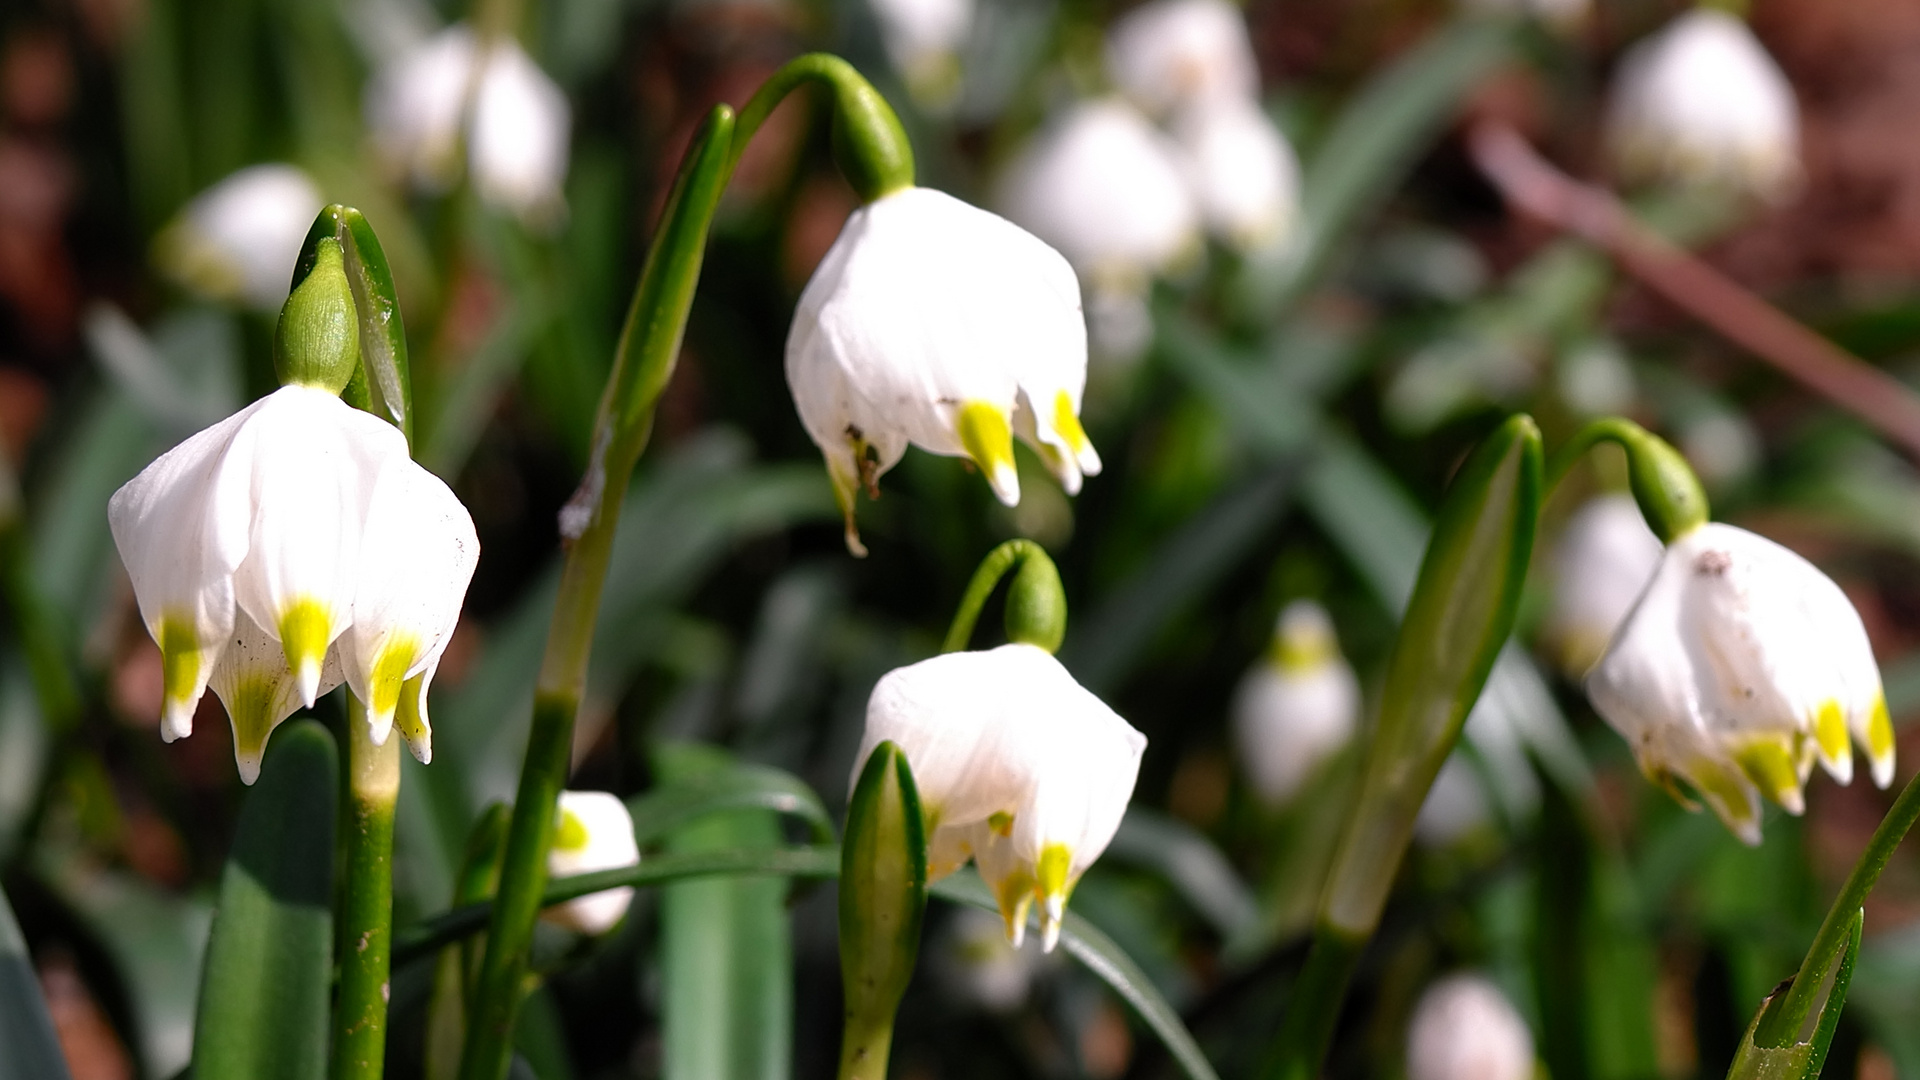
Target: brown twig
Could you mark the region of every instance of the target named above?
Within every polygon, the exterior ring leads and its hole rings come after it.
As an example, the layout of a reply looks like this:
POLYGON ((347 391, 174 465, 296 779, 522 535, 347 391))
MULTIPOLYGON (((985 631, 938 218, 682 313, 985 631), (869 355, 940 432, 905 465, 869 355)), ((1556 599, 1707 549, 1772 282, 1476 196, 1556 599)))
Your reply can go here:
POLYGON ((1605 250, 1621 267, 1671 303, 1814 392, 1860 418, 1920 459, 1920 395, 1898 380, 1830 342, 1638 222, 1615 197, 1603 189, 1577 181, 1548 163, 1514 129, 1502 123, 1486 122, 1471 131, 1468 147, 1479 170, 1499 189, 1509 205, 1605 250))

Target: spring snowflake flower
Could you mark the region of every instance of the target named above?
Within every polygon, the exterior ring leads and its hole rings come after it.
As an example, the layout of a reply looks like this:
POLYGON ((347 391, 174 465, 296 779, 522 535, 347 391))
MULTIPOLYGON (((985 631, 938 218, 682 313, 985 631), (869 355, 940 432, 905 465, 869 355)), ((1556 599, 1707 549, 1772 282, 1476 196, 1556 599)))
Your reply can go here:
POLYGON ((108 504, 109 523, 147 627, 162 651, 164 740, 189 735, 199 699, 210 684, 229 711, 239 772, 249 784, 256 778, 268 735, 282 720, 344 680, 367 706, 375 743, 383 743, 397 718, 417 758, 431 758, 425 693, 455 623, 479 551, 471 519, 447 486, 413 462, 397 429, 344 403, 330 389, 291 384, 178 444, 117 491, 108 504))
POLYGON ((1233 727, 1238 758, 1256 793, 1269 805, 1285 804, 1326 759, 1347 744, 1357 728, 1360 700, 1358 680, 1342 654, 1326 611, 1312 601, 1295 601, 1279 617, 1271 652, 1243 677, 1233 702, 1233 727))
MULTIPOLYGON (((548 857, 549 877, 561 877, 638 865, 641 859, 629 811, 619 797, 603 792, 563 791, 559 796, 553 838, 548 857)), ((620 923, 631 903, 635 889, 623 886, 579 897, 545 910, 543 918, 586 935, 600 935, 620 923)))
POLYGON ((208 299, 242 303, 260 310, 275 311, 287 297, 294 265, 309 228, 324 202, 319 188, 305 172, 288 164, 261 164, 239 170, 195 197, 155 241, 155 260, 171 279, 208 299))
POLYGON ((1252 100, 1259 92, 1259 72, 1242 11, 1227 0, 1153 0, 1130 11, 1110 31, 1107 44, 1107 67, 1117 86, 1143 108, 1162 117, 1188 105, 1232 99, 1252 100))
POLYGON ((1875 784, 1884 788, 1893 778, 1894 739, 1878 669, 1861 619, 1838 586, 1799 555, 1754 533, 1713 522, 1697 527, 1670 543, 1650 584, 1586 682, 1587 692, 1602 717, 1627 739, 1644 773, 1670 787, 1673 776, 1684 779, 1742 841, 1759 843, 1761 793, 1796 815, 1804 809, 1803 785, 1816 759, 1842 784, 1852 779, 1850 736, 1868 756, 1875 784))
POLYGON ((550 219, 562 206, 572 112, 564 93, 511 38, 495 42, 484 49, 469 26, 457 23, 411 48, 383 67, 369 85, 365 103, 368 126, 384 156, 411 175, 415 183, 432 191, 447 188, 459 177, 463 147, 475 188, 483 201, 530 219, 550 219))
POLYGON ((1290 144, 1257 103, 1250 99, 1228 99, 1184 109, 1173 132, 1185 155, 1192 192, 1208 229, 1243 252, 1269 246, 1285 235, 1298 213, 1299 164, 1290 144))
POLYGON ((1791 192, 1800 177, 1797 112, 1791 84, 1741 19, 1724 11, 1701 7, 1681 16, 1655 36, 1635 46, 1621 63, 1605 127, 1609 149, 1622 171, 1632 178, 1721 183, 1775 200, 1791 192))
POLYGON ((1031 903, 1039 901, 1043 949, 1050 952, 1057 940, 1066 901, 1081 875, 1113 838, 1131 796, 1146 739, 1080 684, 1048 652, 1027 644, 1008 644, 992 650, 946 654, 890 672, 874 687, 853 779, 875 746, 886 739, 898 744, 911 766, 928 826, 928 876, 934 881, 973 859, 998 900, 1011 942, 1021 944, 1031 903))
POLYGON ((1407 1045, 1407 1075, 1410 1080, 1531 1080, 1536 1074, 1534 1042, 1525 1021, 1496 985, 1479 975, 1452 975, 1433 984, 1421 995, 1409 1026, 1407 1045))
POLYGON ((1003 504, 1016 505, 1020 494, 1012 443, 1016 434, 1031 445, 1070 495, 1101 463, 1078 418, 1086 375, 1086 340, 1076 279, 1066 260, 1034 236, 999 217, 931 189, 909 187, 880 197, 852 214, 801 295, 786 346, 786 373, 802 423, 822 452, 845 520, 848 549, 863 555, 854 520, 855 495, 863 488, 877 498, 877 479, 901 459, 909 442, 933 453, 968 458, 980 469, 1003 504))
POLYGON ((1664 549, 1629 494, 1609 494, 1590 500, 1568 523, 1554 552, 1552 607, 1548 617, 1548 634, 1564 670, 1576 677, 1582 676, 1600 657, 1659 566, 1664 549))

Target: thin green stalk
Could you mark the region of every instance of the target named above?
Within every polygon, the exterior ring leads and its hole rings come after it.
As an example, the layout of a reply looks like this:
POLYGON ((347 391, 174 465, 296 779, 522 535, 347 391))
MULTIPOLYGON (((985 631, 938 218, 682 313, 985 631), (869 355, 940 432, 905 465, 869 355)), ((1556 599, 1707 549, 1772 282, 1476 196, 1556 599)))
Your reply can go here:
POLYGON ((1779 1008, 1762 1018, 1755 1033, 1755 1043, 1765 1047, 1782 1047, 1797 1037, 1807 1016, 1816 1004, 1832 964, 1842 951, 1865 900, 1897 848, 1920 816, 1920 776, 1916 776, 1902 791, 1873 834, 1828 911, 1779 1008))
POLYGON ((1327 1053, 1348 988, 1365 948, 1365 938, 1353 938, 1323 924, 1317 927, 1304 967, 1290 995, 1273 1056, 1262 1073, 1265 1080, 1314 1080, 1327 1053))
POLYGON ((350 694, 347 726, 349 815, 345 840, 346 878, 340 917, 340 977, 334 1029, 332 1077, 336 1080, 378 1080, 383 1074, 392 930, 392 867, 394 814, 400 782, 400 738, 390 733, 384 745, 373 745, 364 704, 350 694))
POLYGON ((1599 442, 1613 442, 1626 453, 1631 490, 1648 524, 1666 544, 1710 519, 1709 503, 1701 485, 1683 456, 1667 442, 1632 421, 1619 417, 1601 417, 1584 426, 1553 455, 1547 470, 1549 492, 1558 485, 1577 460, 1599 442))
POLYGON ((1055 654, 1065 634, 1066 604, 1057 569, 1042 547, 1027 539, 1014 539, 995 547, 981 562, 964 593, 943 644, 943 654, 966 650, 982 607, 1002 577, 1013 567, 1019 567, 1007 597, 1006 621, 1008 640, 1033 644, 1055 654))

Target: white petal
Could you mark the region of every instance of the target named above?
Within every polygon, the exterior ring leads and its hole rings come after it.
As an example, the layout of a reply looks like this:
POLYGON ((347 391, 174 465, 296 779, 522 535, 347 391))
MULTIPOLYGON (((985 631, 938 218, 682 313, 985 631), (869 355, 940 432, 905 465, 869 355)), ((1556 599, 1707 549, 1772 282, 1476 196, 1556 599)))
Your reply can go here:
POLYGON ((164 232, 156 247, 162 268, 177 281, 210 299, 242 301, 260 310, 275 311, 286 299, 300 247, 324 201, 318 186, 305 172, 289 164, 251 165, 232 174, 194 198, 179 220, 164 232))
POLYGON ((478 47, 471 29, 458 23, 404 53, 383 67, 369 83, 364 104, 368 125, 377 145, 389 160, 412 175, 415 183, 435 190, 451 184, 457 174, 461 113, 473 84, 478 47))
MULTIPOLYGON (((300 708, 299 692, 278 643, 241 610, 236 613, 231 635, 209 682, 226 707, 232 727, 236 762, 242 780, 250 785, 257 779, 266 744, 273 729, 300 708)), ((316 692, 329 692, 343 681, 335 654, 330 652, 321 670, 316 692)))
POLYGON ((565 94, 513 40, 499 42, 491 52, 477 90, 470 136, 472 168, 476 190, 484 200, 522 215, 547 215, 560 208, 568 158, 571 112, 565 94))
MULTIPOLYGON (((401 700, 403 684, 436 663, 451 637, 478 558, 478 541, 470 515, 444 482, 410 460, 401 458, 389 461, 376 479, 366 516, 349 629, 339 644, 343 665, 356 696, 366 703, 375 743, 383 743, 401 700)), ((419 754, 424 743, 424 729, 419 738, 409 735, 419 754)))
MULTIPOLYGON (((605 792, 563 791, 557 802, 555 838, 548 855, 548 873, 553 878, 637 865, 641 859, 629 813, 621 799, 605 792)), ((546 919, 585 934, 602 934, 620 921, 630 904, 634 890, 630 887, 620 887, 583 896, 546 910, 546 919)))
POLYGON ((1579 676, 1596 662, 1661 563, 1664 547, 1648 526, 1631 495, 1615 494, 1594 498, 1570 519, 1555 549, 1553 605, 1549 618, 1550 630, 1567 671, 1579 676))
POLYGON ((1116 83, 1145 108, 1163 114, 1188 103, 1251 97, 1259 91, 1259 73, 1244 18, 1237 6, 1224 0, 1154 0, 1132 10, 1111 29, 1107 47, 1108 68, 1116 83))
POLYGON ((1200 208, 1209 228, 1239 250, 1248 251, 1275 245, 1292 225, 1298 209, 1299 165, 1291 146, 1255 101, 1238 98, 1192 106, 1183 112, 1174 131, 1186 155, 1188 174, 1200 208))

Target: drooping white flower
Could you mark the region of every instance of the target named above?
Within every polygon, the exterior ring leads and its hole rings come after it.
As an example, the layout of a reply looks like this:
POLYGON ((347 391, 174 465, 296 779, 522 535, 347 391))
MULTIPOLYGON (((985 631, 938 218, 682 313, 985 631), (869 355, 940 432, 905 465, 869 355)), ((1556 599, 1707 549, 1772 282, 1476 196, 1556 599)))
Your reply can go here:
POLYGON ((369 85, 365 105, 369 128, 384 155, 429 190, 445 189, 459 176, 462 145, 477 193, 487 202, 528 218, 549 217, 561 207, 572 115, 565 94, 510 37, 483 47, 469 26, 458 23, 408 49, 382 67, 369 85))
POLYGON ((1233 702, 1234 735, 1239 761, 1258 796, 1270 806, 1288 802, 1312 773, 1351 739, 1357 726, 1360 698, 1357 676, 1341 654, 1331 621, 1319 605, 1305 600, 1292 602, 1280 615, 1270 653, 1243 677, 1233 702))
POLYGON ((978 908, 964 907, 955 910, 940 940, 933 967, 947 992, 962 1002, 996 1013, 1011 1012, 1025 1003, 1043 962, 1039 952, 1014 947, 1007 941, 1001 920, 978 908))
POLYGON ((1420 997, 1409 1026, 1407 1045, 1407 1080, 1531 1080, 1536 1074, 1534 1043, 1526 1022, 1497 986, 1479 975, 1455 974, 1433 984, 1420 997))
POLYGON ((1067 898, 1079 877, 1113 839, 1133 789, 1146 739, 1077 682, 1049 653, 1028 644, 1009 644, 989 651, 950 653, 894 670, 880 680, 869 701, 865 733, 855 762, 854 781, 875 745, 889 739, 900 747, 911 766, 927 822, 930 881, 960 868, 971 856, 999 902, 1011 941, 1020 944, 1031 903, 1038 898, 1044 949, 1052 951, 1067 898))
POLYGON ((1557 544, 1553 559, 1553 599, 1548 621, 1548 634, 1564 670, 1576 677, 1581 676, 1601 657, 1612 637, 1654 575, 1664 550, 1631 496, 1623 493, 1600 496, 1588 502, 1570 519, 1557 544))
POLYGON ((960 75, 959 54, 971 33, 975 10, 975 0, 869 0, 889 59, 918 100, 931 105, 944 104, 957 88, 960 75))
MULTIPOLYGON (((630 814, 622 800, 606 792, 564 791, 559 794, 553 837, 547 861, 548 875, 554 878, 639 865, 640 857, 630 814)), ((633 887, 623 886, 582 896, 547 909, 542 915, 549 921, 587 935, 602 934, 616 925, 627 912, 634 894, 633 887)))
POLYGON ((162 271, 176 282, 208 299, 242 303, 261 310, 275 311, 287 297, 295 264, 306 234, 324 203, 318 185, 303 171, 289 164, 263 164, 242 168, 195 197, 155 241, 155 257, 162 271))
POLYGON ((1110 29, 1107 45, 1107 64, 1115 83, 1142 107, 1162 116, 1191 104, 1233 99, 1252 100, 1259 92, 1259 73, 1243 13, 1227 0, 1153 0, 1134 9, 1110 29))
POLYGON ((1852 779, 1850 736, 1868 755, 1875 784, 1884 788, 1892 779, 1895 745, 1878 669, 1861 619, 1839 587, 1799 555, 1751 532, 1723 524, 1705 524, 1670 543, 1652 581, 1586 682, 1587 693, 1604 719, 1627 739, 1644 773, 1664 783, 1682 777, 1741 840, 1759 843, 1761 793, 1795 814, 1803 809, 1802 786, 1816 758, 1841 783, 1852 779))
POLYGON ((786 373, 801 420, 824 456, 845 518, 849 549, 861 553, 853 516, 855 495, 861 488, 876 496, 877 479, 901 459, 909 442, 933 453, 969 458, 979 467, 1003 504, 1016 505, 1020 494, 1011 441, 1016 434, 1031 445, 1069 493, 1078 493, 1082 476, 1098 473, 1101 461, 1077 419, 1086 376, 1086 337, 1073 270, 1057 252, 1010 222, 932 189, 911 187, 885 195, 854 212, 801 295, 786 345, 786 373))
POLYGON ((1690 11, 1632 49, 1621 63, 1605 123, 1609 150, 1622 171, 1633 178, 1723 184, 1773 199, 1789 193, 1800 178, 1798 119, 1792 86, 1740 17, 1704 6, 1690 11))
POLYGON ((1187 107, 1174 125, 1174 134, 1184 151, 1192 190, 1208 228, 1237 249, 1252 250, 1271 245, 1289 230, 1298 211, 1299 164, 1290 144, 1257 103, 1250 99, 1231 98, 1187 107))
MULTIPOLYGON (((194 711, 209 682, 228 708, 242 779, 253 782, 268 735, 286 716, 344 680, 384 715, 370 717, 378 743, 391 727, 398 688, 389 684, 417 678, 421 695, 459 610, 478 553, 471 520, 445 485, 412 462, 398 430, 323 389, 295 384, 281 389, 169 450, 114 494, 107 507, 111 530, 129 574, 145 624, 162 651, 164 739, 189 735, 194 711), (362 633, 347 634, 362 619, 362 633)), ((422 701, 407 704, 420 722, 406 733, 417 757, 430 757, 422 701)))
POLYGON ((1178 147, 1129 104, 1113 99, 1079 102, 1042 131, 1011 164, 1002 179, 996 201, 1009 218, 1062 252, 1093 289, 1143 293, 1153 276, 1166 271, 1195 248, 1201 223, 1178 147))

